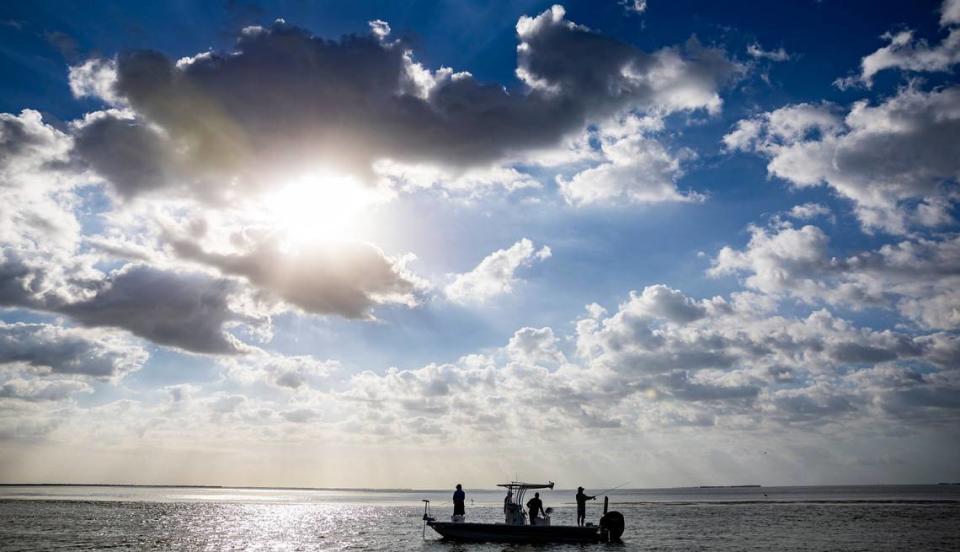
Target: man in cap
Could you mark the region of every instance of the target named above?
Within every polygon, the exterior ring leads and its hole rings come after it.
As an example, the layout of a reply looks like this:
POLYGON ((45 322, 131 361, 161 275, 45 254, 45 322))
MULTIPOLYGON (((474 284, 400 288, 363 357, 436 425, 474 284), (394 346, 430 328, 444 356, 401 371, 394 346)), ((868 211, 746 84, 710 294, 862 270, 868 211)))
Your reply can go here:
POLYGON ((578 491, 576 495, 577 511, 577 525, 582 527, 585 520, 586 506, 586 501, 595 499, 595 496, 589 496, 584 493, 584 487, 578 487, 578 491))

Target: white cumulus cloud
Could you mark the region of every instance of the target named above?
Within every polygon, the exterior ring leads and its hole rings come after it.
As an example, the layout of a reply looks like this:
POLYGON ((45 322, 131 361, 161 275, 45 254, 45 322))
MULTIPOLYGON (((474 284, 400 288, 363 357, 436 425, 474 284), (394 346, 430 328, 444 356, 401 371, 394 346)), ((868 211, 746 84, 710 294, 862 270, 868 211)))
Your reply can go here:
POLYGON ((511 293, 520 280, 515 274, 518 269, 549 258, 552 253, 548 245, 537 249, 531 240, 524 238, 506 249, 497 250, 486 257, 470 272, 457 275, 453 281, 443 289, 447 298, 458 303, 481 303, 499 295, 511 293))

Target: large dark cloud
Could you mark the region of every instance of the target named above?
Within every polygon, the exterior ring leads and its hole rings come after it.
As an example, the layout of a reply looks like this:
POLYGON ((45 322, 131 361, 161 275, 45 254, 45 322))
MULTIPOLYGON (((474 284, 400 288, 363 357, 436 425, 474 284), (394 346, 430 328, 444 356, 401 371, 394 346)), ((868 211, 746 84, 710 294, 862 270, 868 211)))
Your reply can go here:
POLYGON ((47 324, 36 324, 20 323, 8 324, 0 322, 0 364, 20 363, 36 367, 48 368, 52 373, 85 375, 100 378, 111 378, 140 368, 147 356, 141 348, 99 336, 47 324))
POLYGON ((415 284, 378 249, 368 244, 356 242, 337 244, 315 244, 299 253, 287 254, 280 250, 280 244, 272 241, 262 242, 244 253, 226 254, 207 252, 191 240, 178 240, 172 244, 181 257, 216 267, 224 273, 245 277, 253 284, 308 312, 320 314, 337 314, 351 318, 370 317, 369 311, 377 302, 390 301, 411 302, 415 284))
MULTIPOLYGON (((159 344, 199 353, 234 353, 243 346, 227 332, 230 326, 247 323, 259 326, 266 316, 243 314, 240 297, 255 291, 234 277, 219 278, 202 272, 178 270, 177 260, 170 259, 161 251, 139 257, 138 261, 168 260, 166 268, 131 263, 106 275, 96 267, 97 256, 84 250, 82 229, 76 215, 72 188, 84 178, 67 161, 72 138, 44 124, 38 112, 26 111, 19 116, 0 115, 0 244, 0 305, 68 315, 83 325, 121 328, 159 344)), ((210 253, 189 242, 176 241, 174 249, 181 257, 215 267, 226 276, 244 276, 255 286, 309 312, 366 318, 375 304, 390 302, 413 303, 414 278, 374 246, 359 243, 330 246, 313 245, 296 254, 281 250, 280 243, 263 240, 242 251, 230 254, 210 253)), ((75 126, 74 148, 136 189, 164 187, 176 169, 175 160, 153 157, 153 145, 168 140, 164 133, 137 120, 117 117, 115 112, 90 115, 75 126), (145 142, 136 138, 141 130, 153 136, 145 142)), ((99 242, 111 243, 111 239, 101 235, 99 242)))
POLYGON ((178 271, 131 263, 106 278, 86 281, 71 294, 59 293, 45 293, 47 285, 59 284, 49 275, 52 269, 42 263, 31 265, 9 256, 0 265, 0 306, 19 307, 68 315, 85 326, 120 328, 159 344, 199 353, 237 353, 241 348, 240 342, 225 332, 228 326, 235 323, 258 325, 263 321, 254 316, 242 313, 232 301, 243 292, 243 286, 236 280, 212 277, 203 273, 178 271))
POLYGON ((122 328, 156 343, 201 353, 234 353, 240 350, 239 342, 225 332, 225 326, 231 323, 255 322, 249 316, 239 313, 230 302, 239 289, 236 282, 203 274, 164 270, 144 265, 129 265, 108 278, 91 298, 62 306, 58 310, 89 326, 102 326, 122 328))
MULTIPOLYGON (((387 158, 402 162, 426 162, 459 167, 486 164, 527 149, 549 146, 591 121, 627 108, 666 111, 720 107, 716 88, 737 69, 720 51, 704 48, 694 41, 681 48, 667 48, 650 54, 565 20, 562 8, 555 7, 534 18, 524 17, 519 22, 518 72, 523 88, 481 83, 468 74, 443 69, 432 72, 413 61, 406 45, 375 34, 327 40, 279 20, 268 28, 247 28, 239 37, 234 52, 206 53, 177 62, 154 50, 121 53, 116 62, 115 80, 101 96, 127 103, 136 112, 137 121, 123 121, 117 112, 78 129, 78 152, 126 196, 158 187, 158 179, 223 190, 230 185, 262 185, 261 178, 326 163, 368 177, 373 162, 387 158), (171 158, 174 174, 163 175, 154 159, 171 158), (132 156, 109 155, 134 147, 138 151, 132 156)), ((78 84, 78 90, 104 90, 103 82, 78 84)), ((89 78, 112 78, 112 71, 92 73, 89 78)))
POLYGON ((32 296, 44 290, 44 282, 43 273, 38 273, 20 256, 12 251, 3 254, 0 258, 0 304, 7 306, 24 306, 33 304, 32 296))
POLYGON ((174 182, 177 175, 175 168, 175 159, 168 140, 155 129, 145 126, 142 122, 110 114, 95 118, 78 128, 75 134, 75 152, 103 176, 109 179, 119 194, 127 196, 163 187, 174 182))
MULTIPOLYGON (((84 325, 118 327, 158 343, 198 352, 236 352, 237 344, 223 332, 227 323, 250 321, 232 309, 230 302, 239 289, 236 281, 165 269, 130 264, 107 277, 94 266, 96 258, 84 252, 80 245, 82 230, 75 213, 75 189, 84 180, 66 160, 72 142, 67 135, 44 123, 39 113, 26 109, 19 117, 0 113, 0 251, 0 307, 17 307, 69 315, 84 325)), ((108 377, 122 370, 114 363, 123 361, 84 335, 29 326, 5 327, 0 338, 7 340, 0 352, 0 360, 49 367, 52 371, 108 377)), ((149 159, 149 152, 138 151, 145 144, 134 141, 118 122, 111 131, 116 139, 108 142, 118 150, 100 151, 107 159, 121 159, 140 152, 138 159, 149 159)), ((85 129, 115 123, 109 118, 87 117, 85 129)))
POLYGON ((11 114, 4 113, 0 115, 0 166, 5 165, 13 156, 23 155, 27 149, 33 146, 41 145, 45 142, 42 138, 30 132, 26 124, 19 118, 11 114))

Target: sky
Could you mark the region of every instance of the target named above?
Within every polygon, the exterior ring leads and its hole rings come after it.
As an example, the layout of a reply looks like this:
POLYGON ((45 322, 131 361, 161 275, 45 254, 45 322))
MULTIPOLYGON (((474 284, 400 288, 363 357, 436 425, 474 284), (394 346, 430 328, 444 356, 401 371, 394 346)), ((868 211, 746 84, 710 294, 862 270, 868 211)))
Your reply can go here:
POLYGON ((487 488, 508 479, 553 480, 563 487, 819 484, 926 483, 960 480, 960 84, 960 1, 875 2, 798 0, 767 5, 655 0, 568 2, 231 2, 29 2, 0 7, 0 482, 231 485, 318 487, 487 488))

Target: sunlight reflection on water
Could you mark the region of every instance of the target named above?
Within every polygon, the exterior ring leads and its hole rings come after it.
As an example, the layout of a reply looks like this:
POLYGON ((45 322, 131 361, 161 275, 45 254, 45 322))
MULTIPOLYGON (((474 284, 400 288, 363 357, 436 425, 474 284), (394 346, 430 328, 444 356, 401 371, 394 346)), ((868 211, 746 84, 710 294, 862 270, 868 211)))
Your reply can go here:
MULTIPOLYGON (((444 552, 521 552, 610 550, 610 546, 516 546, 489 544, 458 545, 442 542, 428 528, 426 541, 421 537, 422 506, 415 506, 423 493, 371 493, 265 492, 241 490, 151 490, 153 500, 143 500, 143 490, 114 490, 115 497, 141 493, 140 500, 78 500, 82 495, 76 490, 74 500, 0 500, 0 547, 4 550, 87 550, 108 548, 122 550, 342 550, 444 552), (164 501, 172 496, 182 501, 164 501)), ((694 501, 689 494, 673 496, 671 503, 634 500, 650 496, 621 496, 616 508, 626 516, 625 544, 614 548, 619 551, 648 550, 960 550, 960 503, 949 500, 934 502, 893 501, 865 503, 853 499, 846 502, 809 502, 802 495, 789 502, 729 502, 694 501)), ((472 493, 478 498, 472 508, 468 505, 468 516, 475 521, 497 521, 501 514, 494 502, 500 494, 472 493)), ((572 524, 574 509, 559 494, 551 498, 555 522, 572 524)), ((434 514, 440 517, 449 515, 448 493, 428 493, 436 498, 434 514)), ((597 520, 599 506, 591 508, 587 518, 597 520)))

